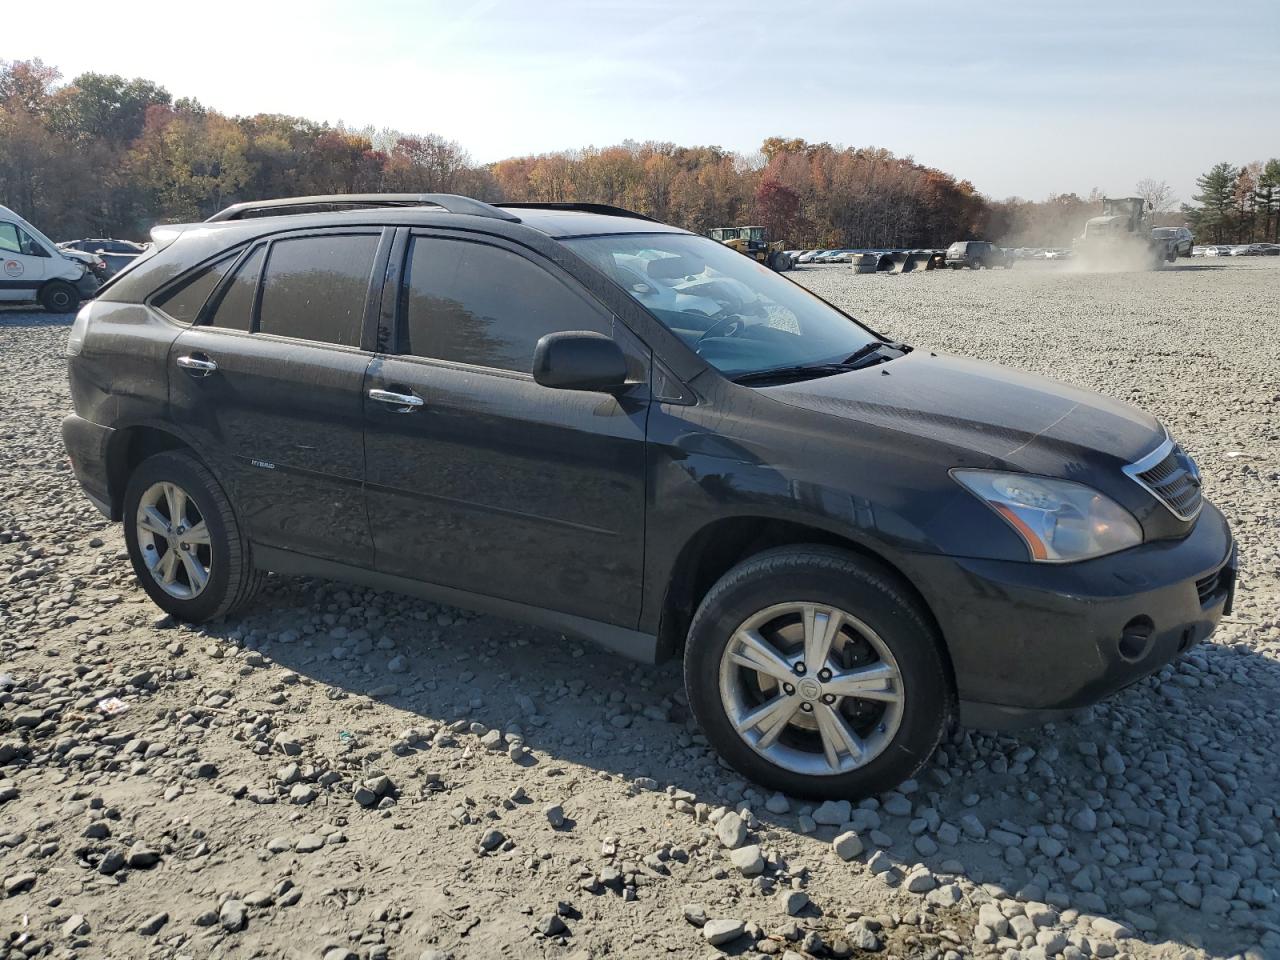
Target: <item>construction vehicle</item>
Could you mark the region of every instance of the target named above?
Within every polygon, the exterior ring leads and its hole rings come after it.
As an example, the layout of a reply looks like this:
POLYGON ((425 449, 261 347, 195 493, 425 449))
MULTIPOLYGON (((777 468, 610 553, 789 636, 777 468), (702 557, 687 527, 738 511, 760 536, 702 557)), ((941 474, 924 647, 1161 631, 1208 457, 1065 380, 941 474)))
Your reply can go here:
POLYGON ((795 265, 792 259, 785 251, 786 243, 781 240, 770 242, 767 237, 767 230, 764 226, 714 227, 709 233, 710 238, 724 244, 778 272, 782 272, 790 269, 795 265))
POLYGON ((1166 239, 1153 237, 1153 210, 1151 204, 1138 197, 1117 199, 1104 198, 1102 215, 1093 217, 1086 222, 1083 235, 1072 243, 1075 258, 1087 267, 1118 269, 1160 269, 1165 262, 1173 262, 1177 253, 1176 245, 1166 239))

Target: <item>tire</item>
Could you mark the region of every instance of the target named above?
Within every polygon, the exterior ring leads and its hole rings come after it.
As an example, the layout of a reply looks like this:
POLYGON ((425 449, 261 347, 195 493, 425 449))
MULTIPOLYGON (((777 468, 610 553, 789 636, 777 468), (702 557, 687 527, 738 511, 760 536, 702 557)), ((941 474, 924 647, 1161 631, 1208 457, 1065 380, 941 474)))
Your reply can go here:
POLYGON ((894 574, 877 564, 838 549, 813 545, 772 549, 750 558, 726 573, 705 595, 692 621, 684 657, 685 684, 692 712, 711 745, 737 771, 761 785, 796 797, 857 799, 888 791, 916 772, 930 757, 954 718, 955 701, 943 660, 941 641, 929 618, 894 574), (895 674, 873 698, 831 694, 822 683, 839 684, 842 676, 794 662, 803 656, 806 618, 821 623, 804 608, 837 610, 845 616, 825 665, 844 672, 871 667, 895 674), (818 732, 835 717, 843 721, 843 731, 857 734, 866 755, 859 759, 852 748, 837 749, 834 766, 826 743, 847 742, 818 732), (751 725, 739 734, 741 724, 767 706, 781 704, 786 713, 777 730, 751 725), (742 641, 749 628, 766 641, 763 659, 742 641), (743 663, 744 652, 773 671, 762 672, 743 663), (781 659, 768 658, 769 649, 781 659))
POLYGON ((44 285, 39 292, 39 302, 46 311, 59 314, 76 312, 80 303, 80 295, 74 286, 64 280, 52 280, 44 285))
POLYGON ((266 575, 253 569, 249 543, 222 488, 210 471, 193 454, 183 451, 166 451, 149 457, 136 467, 128 482, 123 499, 124 534, 130 558, 139 583, 157 605, 177 619, 197 624, 230 614, 248 603, 259 589, 266 575), (206 572, 206 580, 197 588, 188 560, 182 557, 180 533, 200 529, 195 520, 202 520, 205 538, 188 543, 192 556, 206 572), (153 503, 155 512, 174 535, 172 541, 158 533, 157 520, 149 519, 145 526, 140 519, 143 508, 153 503), (176 502, 165 490, 166 485, 184 494, 188 504, 179 508, 184 518, 176 528, 170 523, 176 502), (172 562, 174 582, 167 587, 163 585, 166 557, 171 554, 182 559, 172 562), (184 532, 183 523, 192 524, 184 532))

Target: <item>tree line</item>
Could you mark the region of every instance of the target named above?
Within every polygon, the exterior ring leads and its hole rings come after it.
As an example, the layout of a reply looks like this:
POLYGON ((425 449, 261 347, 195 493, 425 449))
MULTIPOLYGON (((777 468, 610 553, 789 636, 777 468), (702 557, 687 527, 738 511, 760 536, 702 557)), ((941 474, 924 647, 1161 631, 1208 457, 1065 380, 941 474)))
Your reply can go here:
MULTIPOLYGON (((959 239, 983 238, 1038 245, 1068 244, 1098 201, 1065 193, 1038 204, 1016 199, 993 203, 966 181, 877 147, 848 147, 773 136, 749 156, 713 146, 686 147, 662 142, 632 142, 477 164, 459 144, 434 134, 416 135, 388 129, 356 129, 277 114, 229 117, 190 98, 175 99, 162 87, 145 79, 87 72, 64 84, 58 70, 37 60, 0 62, 0 203, 12 206, 57 239, 90 236, 145 238, 153 223, 198 221, 235 201, 297 195, 361 192, 451 192, 493 201, 588 201, 620 205, 703 234, 712 227, 758 223, 795 247, 941 247, 959 239)), ((1240 224, 1238 204, 1213 224, 1240 224)), ((1262 183, 1266 168, 1259 167, 1253 183, 1262 183)), ((1274 229, 1274 215, 1261 228, 1274 229)))

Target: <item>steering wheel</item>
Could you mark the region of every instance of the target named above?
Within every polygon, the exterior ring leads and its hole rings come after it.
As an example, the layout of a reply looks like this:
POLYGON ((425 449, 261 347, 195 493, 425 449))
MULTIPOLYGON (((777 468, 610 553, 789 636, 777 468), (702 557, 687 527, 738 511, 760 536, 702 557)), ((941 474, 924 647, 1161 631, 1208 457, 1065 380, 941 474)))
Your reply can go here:
POLYGON ((747 326, 746 321, 740 316, 736 314, 729 314, 719 318, 698 337, 694 344, 695 353, 702 342, 714 336, 734 337, 747 326))

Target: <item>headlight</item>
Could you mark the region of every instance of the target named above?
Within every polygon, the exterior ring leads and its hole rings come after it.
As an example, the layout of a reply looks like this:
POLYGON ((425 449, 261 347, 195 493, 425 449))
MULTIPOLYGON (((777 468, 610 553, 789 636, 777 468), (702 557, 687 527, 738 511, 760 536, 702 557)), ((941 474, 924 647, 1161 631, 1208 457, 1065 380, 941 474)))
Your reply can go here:
POLYGON ((958 482, 999 514, 1023 538, 1033 561, 1059 563, 1076 561, 1109 554, 1140 544, 1143 540, 1141 527, 1129 512, 1096 490, 1075 482, 1016 473, 979 470, 957 469, 951 473, 958 482))

